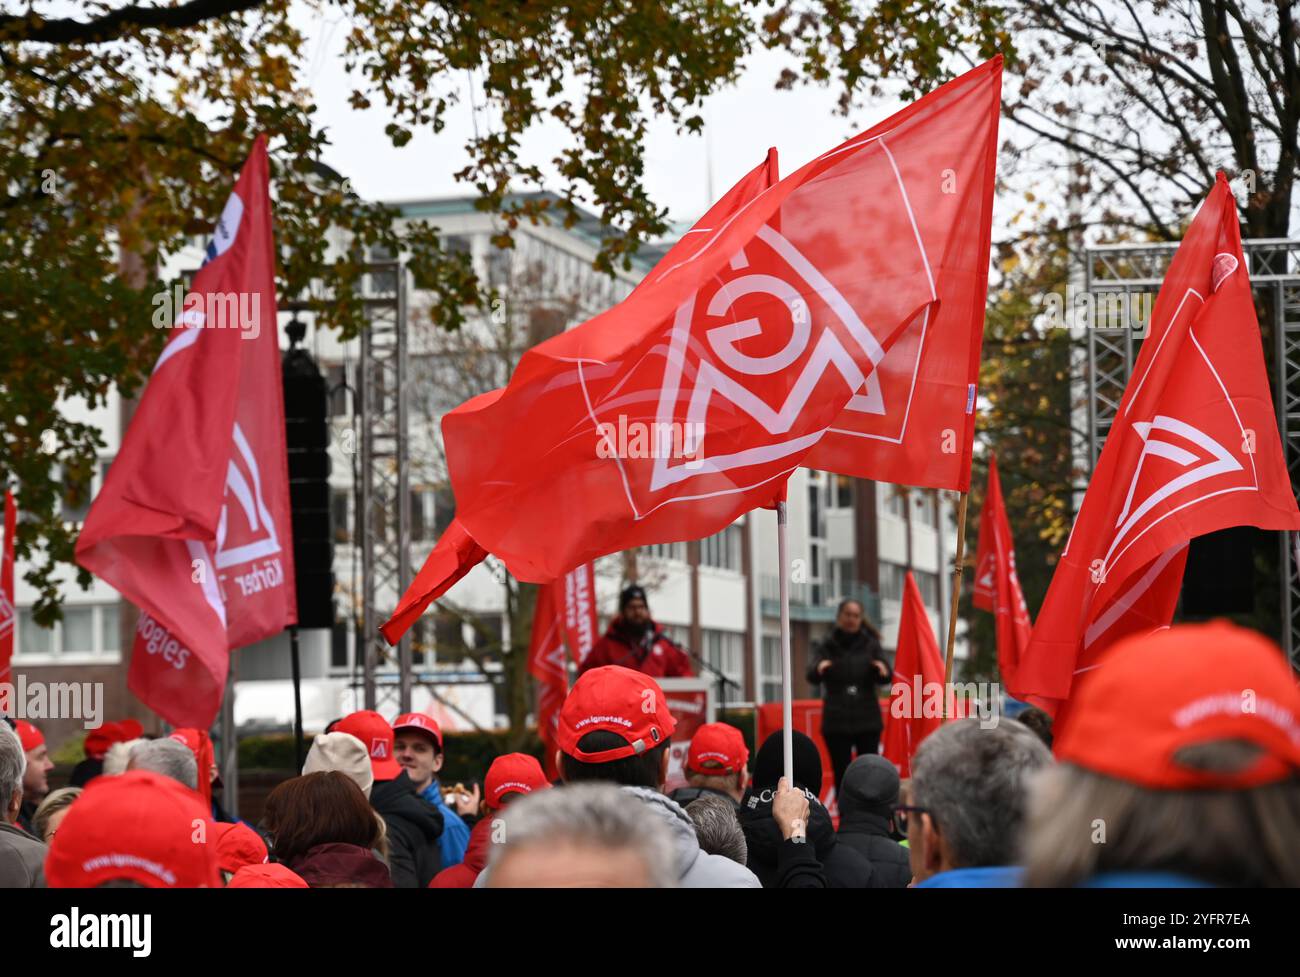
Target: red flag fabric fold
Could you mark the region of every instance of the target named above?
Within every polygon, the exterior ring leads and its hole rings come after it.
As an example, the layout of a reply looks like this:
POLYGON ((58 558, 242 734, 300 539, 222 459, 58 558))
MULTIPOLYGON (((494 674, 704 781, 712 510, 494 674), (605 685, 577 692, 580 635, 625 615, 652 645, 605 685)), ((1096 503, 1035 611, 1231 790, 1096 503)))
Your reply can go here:
POLYGON ((910 777, 910 762, 921 742, 942 724, 947 694, 945 684, 945 663, 917 584, 910 570, 906 575, 894 666, 894 679, 891 689, 890 718, 886 726, 881 753, 899 768, 901 779, 910 777))
POLYGON ((214 721, 223 694, 230 650, 275 634, 296 621, 296 612, 283 400, 274 281, 274 248, 265 137, 259 137, 217 224, 205 261, 179 307, 157 324, 177 330, 158 358, 118 455, 90 509, 76 546, 76 562, 114 587, 141 610, 127 685, 147 705, 173 725, 206 728, 214 721))
POLYGON ((910 484, 963 484, 953 472, 968 467, 974 391, 964 380, 984 308, 1001 64, 996 58, 940 88, 764 191, 715 226, 698 228, 703 243, 679 260, 663 263, 620 305, 526 352, 504 392, 451 411, 442 421, 449 469, 465 530, 522 580, 544 582, 600 555, 649 543, 700 538, 717 532, 748 510, 767 504, 849 407, 866 419, 852 441, 902 437, 896 419, 918 434, 899 446, 905 461, 879 470, 910 484), (906 396, 925 351, 884 375, 890 350, 948 321, 966 324, 950 334, 961 345, 957 386, 906 396), (931 396, 942 399, 944 410, 923 421, 931 396))
POLYGON ((1171 263, 1153 309, 1151 332, 1143 343, 1123 398, 1010 691, 1019 698, 1035 695, 1059 702, 1069 697, 1076 675, 1095 666, 1102 651, 1124 635, 1169 625, 1175 608, 1190 539, 1239 524, 1279 530, 1300 530, 1300 516, 1282 452, 1233 196, 1222 173, 1185 235, 1171 263))
POLYGON ((1014 676, 1020 657, 1028 646, 1032 627, 1016 569, 1014 543, 1007 515, 995 456, 990 454, 987 492, 981 517, 975 566, 975 583, 972 598, 973 605, 995 614, 997 650, 999 669, 1004 685, 1014 684, 1014 676))

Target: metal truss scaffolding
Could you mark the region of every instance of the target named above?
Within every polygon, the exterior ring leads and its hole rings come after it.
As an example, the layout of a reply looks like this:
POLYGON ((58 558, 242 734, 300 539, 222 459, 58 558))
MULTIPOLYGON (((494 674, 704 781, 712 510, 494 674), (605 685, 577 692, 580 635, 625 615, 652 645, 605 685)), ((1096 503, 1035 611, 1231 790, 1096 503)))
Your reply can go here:
MULTIPOLYGON (((1153 300, 1178 244, 1106 245, 1085 248, 1084 288, 1092 303, 1092 316, 1084 332, 1087 427, 1086 442, 1079 444, 1087 470, 1092 471, 1118 410, 1141 340, 1141 333, 1133 327, 1129 314, 1138 295, 1153 300), (1119 323, 1115 316, 1096 315, 1105 305, 1105 311, 1122 311, 1119 323), (1124 302, 1108 304, 1112 295, 1124 302)), ((1300 239, 1256 239, 1242 242, 1255 294, 1272 313, 1271 333, 1273 344, 1273 381, 1279 429, 1293 489, 1300 483, 1300 239)), ((1283 645, 1293 663, 1300 667, 1300 578, 1289 534, 1279 534, 1284 576, 1280 584, 1283 645)))
POLYGON ((363 661, 364 704, 369 709, 411 711, 411 634, 404 635, 397 647, 397 682, 377 682, 377 673, 392 660, 392 651, 377 629, 411 581, 410 538, 411 521, 408 465, 407 348, 407 271, 399 261, 369 264, 364 297, 369 323, 361 338, 360 373, 360 494, 358 519, 363 577, 363 614, 356 648, 363 661), (386 702, 376 701, 381 690, 386 702))

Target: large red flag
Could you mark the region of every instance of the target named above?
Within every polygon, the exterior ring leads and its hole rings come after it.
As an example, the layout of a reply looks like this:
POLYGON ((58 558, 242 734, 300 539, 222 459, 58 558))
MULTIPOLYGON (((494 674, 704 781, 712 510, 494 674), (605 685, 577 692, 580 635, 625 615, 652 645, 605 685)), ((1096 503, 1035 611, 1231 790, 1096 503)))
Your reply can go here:
POLYGON ((16 612, 14 582, 14 552, 16 525, 16 507, 11 490, 6 490, 4 498, 3 535, 0 539, 0 682, 9 682, 16 624, 16 612))
POLYGON ((1019 698, 1036 695, 1055 700, 1068 699, 1075 675, 1095 666, 1100 652, 1127 633, 1169 625, 1176 603, 1190 539, 1239 524, 1279 530, 1300 530, 1300 520, 1278 434, 1234 200, 1226 179, 1221 173, 1174 256, 1154 307, 1150 334, 1143 344, 1126 390, 1010 691, 1019 698))
MULTIPOLYGON (((691 255, 655 270, 648 282, 615 308, 526 352, 505 390, 474 399, 443 418, 444 440, 460 518, 470 536, 523 580, 544 582, 603 554, 654 542, 700 538, 719 531, 749 509, 766 504, 857 396, 876 406, 870 376, 900 337, 942 314, 972 324, 983 316, 988 245, 987 205, 992 191, 1002 61, 994 59, 942 87, 869 131, 820 156, 719 223, 691 255)), ((965 454, 967 421, 952 433, 955 454, 965 454)), ((913 484, 931 484, 920 469, 894 475, 913 484)), ((946 447, 938 438, 916 455, 927 458, 946 447)))
POLYGON ((975 606, 992 612, 995 616, 998 663, 1004 685, 1012 685, 1018 661, 1029 643, 1032 626, 1016 569, 1014 546, 1000 483, 996 457, 990 453, 988 483, 983 512, 981 516, 975 567, 975 583, 972 601, 975 606))
POLYGON ((945 683, 945 664, 931 623, 915 580, 910 571, 906 574, 894 668, 894 681, 891 688, 890 719, 886 726, 881 753, 899 768, 901 778, 910 777, 910 762, 921 742, 944 722, 943 716, 947 694, 945 683))
POLYGON ((219 220, 203 264, 181 306, 156 323, 178 328, 158 359, 119 452, 88 515, 76 547, 77 562, 110 584, 141 609, 127 685, 142 701, 173 725, 207 729, 215 719, 223 694, 230 650, 275 634, 296 621, 284 413, 274 282, 274 250, 265 137, 259 137, 219 220))
MULTIPOLYGON (((473 539, 459 519, 454 519, 404 594, 390 619, 380 628, 389 644, 396 644, 433 601, 440 597, 488 555, 486 550, 473 539)), ((668 268, 690 258, 708 241, 708 235, 778 181, 776 149, 769 149, 766 159, 738 181, 665 255, 637 289, 644 288, 660 269, 668 268)), ((504 390, 499 388, 482 395, 457 408, 463 412, 485 407, 500 398, 504 390)))

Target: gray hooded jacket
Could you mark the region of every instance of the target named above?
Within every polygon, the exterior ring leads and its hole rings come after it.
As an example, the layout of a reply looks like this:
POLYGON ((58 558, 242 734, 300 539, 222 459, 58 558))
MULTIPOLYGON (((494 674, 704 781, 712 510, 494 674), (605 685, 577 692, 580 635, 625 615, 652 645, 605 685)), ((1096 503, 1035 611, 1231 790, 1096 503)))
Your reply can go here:
POLYGON ((676 854, 679 884, 686 888, 762 888, 759 878, 747 868, 725 857, 704 852, 699 845, 693 822, 681 807, 661 792, 641 787, 625 786, 620 788, 631 793, 647 805, 654 814, 662 819, 670 831, 676 854))

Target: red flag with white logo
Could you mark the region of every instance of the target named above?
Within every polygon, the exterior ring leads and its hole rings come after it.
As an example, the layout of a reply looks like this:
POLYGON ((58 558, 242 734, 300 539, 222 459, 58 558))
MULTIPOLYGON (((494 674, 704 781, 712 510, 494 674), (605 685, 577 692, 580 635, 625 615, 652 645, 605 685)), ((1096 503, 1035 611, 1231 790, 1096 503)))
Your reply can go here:
POLYGON ((0 682, 9 682, 11 677, 11 666, 16 625, 16 614, 14 574, 14 551, 16 527, 16 505, 11 491, 6 489, 4 499, 3 536, 0 540, 0 682))
POLYGON ((1100 652, 1127 634, 1169 625, 1175 608, 1190 539, 1239 524, 1279 530, 1300 530, 1300 516, 1283 456, 1233 197, 1226 179, 1221 173, 1173 258, 1153 310, 1151 331, 1142 346, 1117 414, 1011 688, 1018 699, 1033 694, 1054 700, 1068 699, 1076 675, 1095 666, 1100 652))
MULTIPOLYGON (((390 618, 380 629, 386 640, 394 646, 432 602, 444 594, 489 554, 469 534, 462 522, 455 518, 437 543, 390 618)), ((710 234, 778 181, 776 149, 769 149, 766 159, 737 182, 665 255, 637 289, 642 289, 654 278, 658 269, 670 267, 690 258, 708 241, 710 234)), ((465 416, 496 402, 505 391, 501 388, 476 397, 456 409, 465 416)), ((594 617, 594 594, 591 603, 594 617)), ((571 642, 571 649, 579 647, 571 642)))
POLYGON ((945 663, 917 584, 910 571, 906 575, 895 658, 889 721, 886 725, 881 753, 899 768, 901 778, 910 777, 910 762, 921 742, 944 722, 945 688, 945 663))
POLYGON ((1006 510, 995 456, 990 453, 988 484, 980 525, 976 558, 975 586, 972 599, 974 606, 992 612, 995 616, 998 661, 1003 684, 1012 684, 1018 662, 1029 642, 1032 627, 1016 569, 1014 546, 1006 510))
POLYGON ((565 645, 564 594, 562 585, 554 583, 540 586, 537 593, 528 658, 528 669, 537 681, 536 712, 539 736, 544 744, 544 766, 548 777, 553 779, 556 775, 554 755, 557 748, 558 717, 568 689, 565 645))
POLYGON ((217 224, 205 261, 177 309, 163 304, 155 321, 176 330, 157 360, 120 450, 90 510, 76 546, 76 562, 110 584, 141 609, 127 685, 142 701, 173 725, 205 729, 213 723, 224 691, 230 649, 261 640, 296 622, 295 594, 282 385, 274 281, 274 248, 265 137, 259 137, 217 224))
POLYGON ((565 642, 576 664, 581 665, 590 653, 599 634, 594 585, 594 566, 588 562, 567 573, 556 585, 562 585, 565 637, 565 642))
MULTIPOLYGON (((501 558, 519 580, 548 581, 603 554, 650 543, 701 538, 719 531, 749 509, 767 504, 857 397, 869 411, 895 395, 868 382, 897 341, 943 316, 982 322, 988 254, 987 203, 991 201, 1001 72, 998 58, 941 87, 869 131, 821 155, 707 232, 700 247, 677 262, 661 264, 643 286, 615 308, 526 352, 504 392, 460 407, 442 420, 447 458, 461 522, 479 545, 501 558)), ((900 466, 893 477, 914 484, 936 484, 918 460, 915 474, 900 466)), ((954 433, 955 454, 969 457, 968 422, 954 433)), ((926 459, 944 447, 937 441, 917 449, 916 459, 926 459)))

